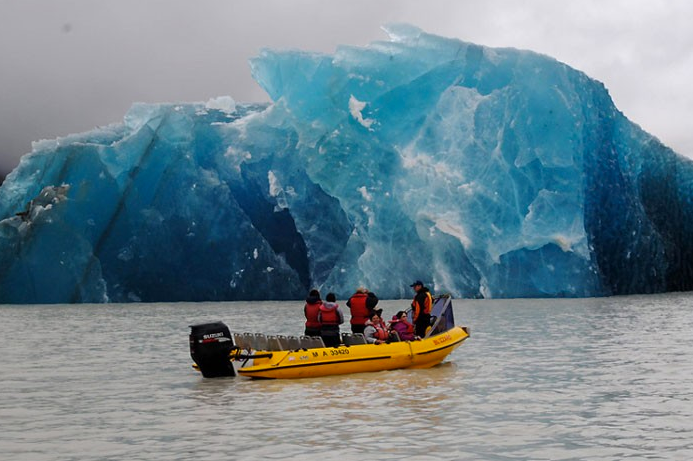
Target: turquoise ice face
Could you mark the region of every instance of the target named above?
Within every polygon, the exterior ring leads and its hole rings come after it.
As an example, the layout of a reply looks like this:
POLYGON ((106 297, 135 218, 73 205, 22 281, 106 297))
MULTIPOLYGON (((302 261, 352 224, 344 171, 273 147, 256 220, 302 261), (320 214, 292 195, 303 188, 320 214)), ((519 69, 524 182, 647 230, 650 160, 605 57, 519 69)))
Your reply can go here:
POLYGON ((325 288, 343 299, 358 286, 367 286, 382 298, 410 297, 409 281, 421 278, 434 292, 449 292, 458 297, 528 297, 595 296, 693 289, 692 163, 670 150, 619 113, 602 84, 549 57, 515 49, 495 49, 431 35, 406 24, 384 27, 391 39, 364 47, 339 47, 334 54, 263 50, 251 63, 252 74, 274 101, 269 104, 240 104, 227 96, 196 104, 135 104, 120 124, 35 144, 0 190, 0 303, 271 299, 302 299, 311 287, 325 288))

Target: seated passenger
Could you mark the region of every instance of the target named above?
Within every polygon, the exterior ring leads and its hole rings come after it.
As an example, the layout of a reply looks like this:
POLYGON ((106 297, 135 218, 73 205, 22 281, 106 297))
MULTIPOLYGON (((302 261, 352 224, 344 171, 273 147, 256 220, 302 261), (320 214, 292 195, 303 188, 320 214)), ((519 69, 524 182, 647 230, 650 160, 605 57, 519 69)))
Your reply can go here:
POLYGON ((387 341, 389 337, 389 334, 386 326, 381 317, 382 309, 376 309, 371 312, 369 318, 366 323, 366 326, 364 330, 364 338, 368 344, 381 344, 387 341))
POLYGON ((405 311, 400 311, 395 315, 393 316, 390 325, 390 330, 396 332, 402 341, 411 341, 416 339, 414 332, 414 326, 408 321, 407 316, 405 311))

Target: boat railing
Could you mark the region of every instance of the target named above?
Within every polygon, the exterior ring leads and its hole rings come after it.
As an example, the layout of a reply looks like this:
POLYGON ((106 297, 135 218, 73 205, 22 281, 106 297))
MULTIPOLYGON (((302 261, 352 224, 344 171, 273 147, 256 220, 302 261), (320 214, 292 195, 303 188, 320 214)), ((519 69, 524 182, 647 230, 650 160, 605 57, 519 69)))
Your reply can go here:
POLYGON ((274 350, 272 351, 281 350, 285 350, 281 343, 281 341, 278 336, 272 335, 268 335, 267 337, 266 335, 267 341, 267 345, 266 350, 274 350))
POLYGON ((245 346, 243 347, 249 349, 254 348, 255 342, 255 335, 252 333, 247 332, 243 334, 243 339, 245 346))
POLYGON ((276 335, 277 342, 281 350, 297 350, 302 348, 301 343, 298 337, 294 336, 276 335))
POLYGON ((317 348, 324 348, 325 346, 321 337, 305 336, 267 335, 260 333, 249 333, 232 333, 233 339, 235 345, 242 349, 263 350, 293 350, 317 348))
POLYGON ((290 350, 290 348, 288 344, 288 338, 284 335, 276 335, 277 344, 278 344, 280 350, 290 350))
POLYGON ((287 336, 287 344, 290 350, 297 350, 302 348, 302 345, 300 339, 296 336, 287 336))
POLYGON ((250 349, 252 345, 252 343, 247 339, 246 335, 239 333, 232 333, 233 341, 235 345, 241 349, 250 349))
POLYGON ((318 336, 306 336, 304 335, 299 338, 301 343, 301 347, 306 349, 317 348, 325 348, 324 342, 322 338, 318 336))
POLYGON ((367 343, 363 334, 361 333, 342 333, 342 340, 343 344, 347 346, 358 345, 366 344, 367 343))

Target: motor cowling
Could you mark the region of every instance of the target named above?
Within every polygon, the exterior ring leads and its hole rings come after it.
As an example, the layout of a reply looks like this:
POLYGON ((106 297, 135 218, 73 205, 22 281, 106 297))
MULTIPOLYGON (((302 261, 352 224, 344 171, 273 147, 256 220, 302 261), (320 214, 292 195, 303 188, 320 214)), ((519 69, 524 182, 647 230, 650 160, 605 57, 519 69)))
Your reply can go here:
POLYGON ((190 326, 191 330, 189 338, 190 352, 192 358, 199 368, 203 376, 207 378, 230 376, 236 376, 234 368, 229 356, 230 353, 235 347, 233 340, 228 327, 224 323, 219 321, 210 323, 200 324, 190 326))

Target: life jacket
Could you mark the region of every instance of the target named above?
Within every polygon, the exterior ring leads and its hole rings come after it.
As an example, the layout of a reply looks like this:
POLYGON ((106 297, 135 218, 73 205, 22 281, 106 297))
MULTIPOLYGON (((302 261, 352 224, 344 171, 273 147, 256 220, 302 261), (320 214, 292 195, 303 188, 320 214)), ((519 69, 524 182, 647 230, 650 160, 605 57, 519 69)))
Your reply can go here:
POLYGON ((337 304, 331 304, 330 306, 326 306, 325 304, 321 304, 319 308, 319 313, 320 317, 321 325, 339 325, 341 320, 339 314, 337 310, 337 304))
POLYGON ((390 325, 391 330, 396 331, 401 340, 413 340, 415 336, 414 333, 414 326, 406 320, 401 320, 394 317, 390 325))
POLYGON ((365 324, 369 317, 369 310, 366 303, 367 297, 367 293, 356 293, 348 300, 347 305, 349 306, 351 313, 351 319, 349 323, 359 325, 365 325, 365 324))
POLYGON ((304 309, 304 313, 306 318, 305 326, 308 328, 314 328, 319 329, 321 325, 318 319, 318 315, 320 311, 320 307, 322 306, 322 301, 319 299, 311 299, 306 302, 304 309))
POLYGON ((418 299, 421 294, 420 292, 417 292, 411 305, 413 309, 413 317, 414 322, 418 318, 420 313, 429 314, 431 313, 431 308, 433 304, 432 296, 430 292, 426 287, 421 289, 426 291, 424 291, 425 297, 423 301, 423 306, 420 305, 418 299))
POLYGON ((369 322, 368 325, 372 325, 375 329, 375 333, 374 335, 375 339, 385 341, 389 339, 389 333, 384 323, 380 323, 374 324, 376 323, 369 322))

